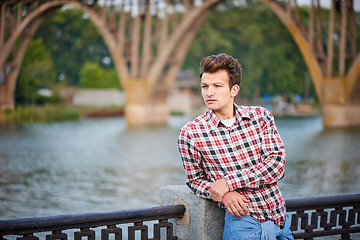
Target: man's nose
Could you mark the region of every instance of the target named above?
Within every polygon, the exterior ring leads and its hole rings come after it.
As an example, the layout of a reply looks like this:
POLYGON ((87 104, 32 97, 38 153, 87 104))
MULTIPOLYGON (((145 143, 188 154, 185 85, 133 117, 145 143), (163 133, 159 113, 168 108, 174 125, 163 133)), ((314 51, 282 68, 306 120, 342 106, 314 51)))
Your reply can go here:
POLYGON ((212 87, 208 87, 207 94, 209 96, 210 96, 214 95, 214 91, 212 87))

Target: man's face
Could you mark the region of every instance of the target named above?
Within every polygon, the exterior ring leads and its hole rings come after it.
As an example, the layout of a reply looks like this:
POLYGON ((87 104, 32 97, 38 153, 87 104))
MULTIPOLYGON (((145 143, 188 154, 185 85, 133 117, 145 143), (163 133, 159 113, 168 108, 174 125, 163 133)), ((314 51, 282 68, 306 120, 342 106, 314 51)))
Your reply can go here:
POLYGON ((201 80, 201 93, 204 101, 206 105, 209 109, 214 111, 217 116, 220 112, 222 115, 227 114, 233 114, 233 108, 234 98, 237 94, 239 90, 238 85, 233 86, 230 90, 229 83, 229 77, 227 71, 223 70, 220 70, 214 73, 203 73, 201 80))

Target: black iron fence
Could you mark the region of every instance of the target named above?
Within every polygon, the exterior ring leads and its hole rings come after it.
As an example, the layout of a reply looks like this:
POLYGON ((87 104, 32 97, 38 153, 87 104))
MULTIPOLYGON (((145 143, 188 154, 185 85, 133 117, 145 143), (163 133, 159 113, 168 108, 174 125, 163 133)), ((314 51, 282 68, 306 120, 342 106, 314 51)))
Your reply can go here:
POLYGON ((175 240, 178 238, 173 235, 173 224, 167 219, 182 217, 186 208, 182 205, 173 205, 171 206, 164 206, 144 209, 121 211, 106 213, 95 213, 75 215, 69 215, 49 217, 20 219, 0 221, 0 239, 4 239, 8 236, 21 235, 16 239, 23 240, 37 240, 40 238, 34 233, 45 232, 49 232, 46 236, 46 240, 67 240, 70 236, 63 230, 73 229, 77 229, 73 234, 73 239, 78 240, 86 239, 91 240, 99 239, 96 235, 95 228, 105 226, 100 232, 101 240, 113 239, 118 240, 123 239, 123 230, 117 224, 133 223, 133 226, 129 226, 127 230, 128 240, 135 239, 136 232, 139 232, 142 240, 149 239, 155 240, 160 239, 160 235, 162 228, 166 234, 166 239, 171 240, 175 240), (153 225, 153 238, 148 238, 148 226, 143 222, 149 222, 154 220, 158 221, 153 225))
MULTIPOLYGON (((342 239, 351 239, 351 237, 350 233, 360 233, 360 194, 355 194, 351 195, 345 195, 325 197, 316 198, 298 199, 287 200, 286 203, 287 209, 291 222, 291 229, 293 232, 294 239, 312 239, 315 237, 319 237, 335 235, 340 235, 342 239)), ((357 235, 357 237, 353 239, 360 239, 360 235, 357 235)))
MULTIPOLYGON (((117 240, 123 239, 123 229, 117 225, 131 223, 132 225, 127 227, 127 239, 131 240, 136 238, 138 232, 141 240, 159 240, 162 231, 166 239, 174 240, 179 239, 174 235, 173 228, 173 224, 167 220, 182 217, 185 211, 185 206, 181 205, 173 205, 144 209, 120 211, 107 213, 96 213, 37 218, 33 218, 9 220, 0 221, 0 239, 6 239, 11 236, 23 240, 37 240, 40 238, 35 233, 45 232, 46 240, 66 240, 70 238, 77 240, 81 240, 84 238, 90 240, 101 239, 95 237, 98 235, 94 229, 101 227, 101 231, 98 231, 102 240, 108 240, 109 238, 117 240), (155 221, 152 228, 153 238, 148 238, 149 230, 148 226, 144 222, 155 221), (74 229, 73 236, 69 237, 65 230, 74 229)), ((295 239, 312 239, 316 237, 336 235, 341 236, 341 239, 350 239, 351 233, 360 233, 360 194, 347 195, 315 198, 286 200, 286 204, 291 223, 291 228, 295 239)))

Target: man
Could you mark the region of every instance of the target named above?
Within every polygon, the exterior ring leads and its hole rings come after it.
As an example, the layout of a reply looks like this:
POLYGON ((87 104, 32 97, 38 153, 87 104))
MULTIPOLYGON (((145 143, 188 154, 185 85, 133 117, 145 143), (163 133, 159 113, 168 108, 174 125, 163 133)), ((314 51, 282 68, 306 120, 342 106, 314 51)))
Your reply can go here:
POLYGON ((284 175, 286 151, 276 128, 273 116, 266 109, 259 107, 240 107, 233 102, 240 89, 242 69, 237 60, 230 56, 222 54, 205 57, 200 64, 201 93, 208 111, 183 127, 179 136, 179 150, 187 177, 187 185, 197 196, 218 202, 219 206, 225 209, 225 220, 223 240, 232 239, 293 239, 286 217, 286 212, 283 198, 277 183, 284 175))

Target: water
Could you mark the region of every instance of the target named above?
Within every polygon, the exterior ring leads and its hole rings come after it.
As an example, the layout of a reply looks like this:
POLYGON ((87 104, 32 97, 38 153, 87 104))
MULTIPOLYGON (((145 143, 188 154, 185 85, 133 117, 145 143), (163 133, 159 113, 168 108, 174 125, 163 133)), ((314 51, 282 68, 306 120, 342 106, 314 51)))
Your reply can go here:
MULTIPOLYGON (((14 125, 0 125, 0 219, 35 217, 94 212, 103 212, 127 209, 145 208, 159 205, 159 189, 165 185, 180 185, 185 183, 185 176, 177 148, 177 139, 180 127, 192 119, 188 117, 171 117, 168 127, 128 129, 123 118, 89 119, 78 122, 22 124, 14 125)), ((285 198, 316 197, 360 192, 360 128, 324 130, 321 123, 321 117, 309 117, 305 118, 277 118, 276 122, 288 153, 285 178, 280 183, 285 198)))

